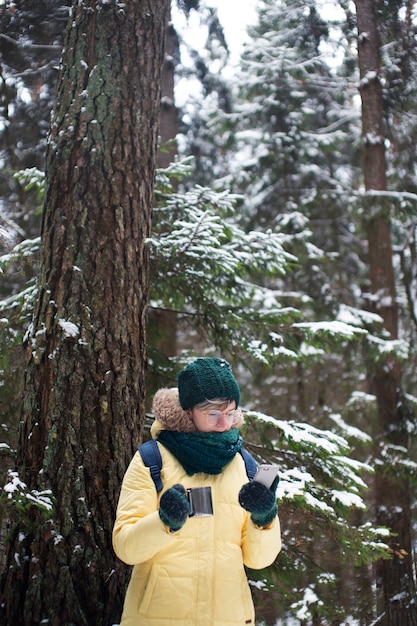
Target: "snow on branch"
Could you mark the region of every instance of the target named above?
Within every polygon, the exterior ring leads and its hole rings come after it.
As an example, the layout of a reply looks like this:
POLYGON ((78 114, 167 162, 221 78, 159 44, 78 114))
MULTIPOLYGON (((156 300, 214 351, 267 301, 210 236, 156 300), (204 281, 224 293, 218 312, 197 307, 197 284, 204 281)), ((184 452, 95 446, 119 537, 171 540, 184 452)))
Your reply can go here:
POLYGON ((310 424, 288 420, 282 420, 257 411, 245 411, 245 426, 257 433, 263 432, 264 427, 271 445, 267 451, 263 444, 259 448, 260 462, 277 463, 280 468, 280 480, 277 492, 277 497, 281 509, 295 512, 300 509, 303 516, 310 520, 309 527, 316 526, 318 532, 322 532, 325 527, 330 537, 340 545, 342 557, 352 559, 359 564, 387 555, 388 546, 380 540, 380 536, 390 534, 386 528, 376 528, 368 522, 359 526, 353 526, 350 513, 351 509, 366 511, 367 507, 360 493, 367 489, 367 485, 363 477, 371 475, 374 470, 369 464, 351 457, 351 448, 347 439, 329 430, 320 429, 310 424), (276 432, 276 438, 273 437, 273 428, 276 432))
POLYGON ((3 272, 4 268, 12 263, 17 261, 23 257, 31 257, 38 252, 40 243, 40 237, 29 240, 25 240, 16 245, 9 253, 0 256, 0 272, 3 272))
POLYGON ((331 516, 338 517, 333 505, 336 501, 346 507, 367 508, 359 494, 359 490, 366 489, 366 484, 360 475, 365 472, 373 474, 373 469, 368 464, 348 457, 350 446, 345 438, 329 430, 323 430, 306 423, 278 419, 260 412, 248 411, 244 416, 272 425, 277 431, 277 438, 274 448, 280 459, 281 471, 278 492, 278 498, 289 501, 299 497, 310 507, 326 511, 331 516), (335 495, 344 493, 339 498, 335 495))
POLYGON ((294 327, 304 330, 313 335, 322 334, 329 336, 337 337, 347 339, 353 339, 357 337, 357 335, 366 335, 368 331, 365 329, 356 327, 337 320, 329 320, 331 321, 307 322, 301 322, 293 324, 294 327))
POLYGON ((2 490, 8 500, 13 502, 17 509, 21 511, 25 511, 32 506, 34 506, 42 510, 46 513, 52 512, 53 508, 52 492, 49 490, 40 491, 34 490, 28 490, 27 485, 20 478, 17 472, 12 470, 8 470, 7 481, 2 490))

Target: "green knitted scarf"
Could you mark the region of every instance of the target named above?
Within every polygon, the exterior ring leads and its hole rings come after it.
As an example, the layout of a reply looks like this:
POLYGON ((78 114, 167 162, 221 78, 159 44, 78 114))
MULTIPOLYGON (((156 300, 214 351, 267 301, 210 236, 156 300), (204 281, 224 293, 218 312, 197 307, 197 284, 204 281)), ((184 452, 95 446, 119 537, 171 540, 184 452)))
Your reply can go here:
POLYGON ((212 475, 221 473, 222 469, 230 462, 241 449, 243 442, 237 429, 232 429, 222 433, 215 433, 193 432, 187 433, 176 431, 170 431, 164 430, 159 433, 158 437, 158 441, 164 445, 176 458, 182 465, 188 475, 192 475, 200 472, 212 475))

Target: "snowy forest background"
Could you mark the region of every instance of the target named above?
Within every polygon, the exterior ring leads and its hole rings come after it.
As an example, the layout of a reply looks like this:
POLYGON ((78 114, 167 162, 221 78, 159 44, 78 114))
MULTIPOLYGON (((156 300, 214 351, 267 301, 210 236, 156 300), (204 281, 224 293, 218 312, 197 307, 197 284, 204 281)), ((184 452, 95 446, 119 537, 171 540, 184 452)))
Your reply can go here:
MULTIPOLYGON (((416 8, 412 0, 339 0, 332 9, 320 0, 260 0, 238 66, 230 68, 227 41, 216 11, 203 0, 172 5, 165 32, 165 59, 162 73, 159 140, 150 237, 146 237, 150 278, 147 326, 145 405, 132 407, 136 420, 117 475, 119 480, 139 440, 148 436, 151 396, 160 385, 174 386, 177 371, 194 355, 223 355, 231 361, 242 390, 246 419, 243 433, 248 449, 261 461, 278 463, 281 468, 278 495, 284 547, 275 564, 263 572, 250 572, 259 626, 280 624, 323 625, 417 624, 415 555, 416 409, 417 252, 416 233, 417 172, 416 168, 417 112, 416 8), (194 48, 187 28, 198 21, 201 46, 194 48)), ((87 502, 83 515, 71 499, 79 498, 78 486, 65 498, 46 479, 38 485, 25 478, 30 452, 22 424, 29 410, 41 421, 43 412, 27 401, 27 359, 35 366, 60 357, 47 347, 48 317, 37 327, 33 319, 43 277, 40 267, 41 226, 46 233, 48 195, 45 191, 45 158, 70 1, 8 0, 0 5, 0 246, 0 336, 1 434, 0 438, 1 604, 6 624, 36 624, 47 614, 52 624, 112 624, 117 620, 117 609, 108 609, 111 600, 119 608, 127 573, 112 588, 113 564, 109 539, 118 486, 107 490, 110 505, 95 528, 96 578, 102 577, 95 617, 77 585, 83 584, 87 549, 75 566, 68 546, 80 545, 76 523, 58 529, 57 519, 75 513, 94 526, 94 507, 87 502), (57 544, 67 546, 52 559, 72 590, 64 598, 40 582, 57 544), (34 563, 34 539, 49 548, 39 551, 36 586, 16 553, 17 542, 34 563), (57 609, 73 602, 79 607, 78 617, 66 618, 57 609), (12 623, 7 598, 25 606, 12 623), (36 606, 40 618, 26 616, 36 606)), ((89 340, 83 329, 83 318, 69 308, 55 323, 72 363, 89 340)), ((68 407, 56 400, 57 414, 45 427, 50 452, 66 410, 73 416, 91 410, 81 401, 68 407)), ((73 446, 108 472, 100 444, 86 439, 73 446)), ((67 449, 56 451, 58 474, 76 462, 67 449)), ((108 237, 97 265, 106 263, 119 240, 108 237)), ((100 414, 110 421, 106 394, 100 390, 100 414)), ((88 110, 89 90, 74 88, 88 110)), ((38 460, 46 475, 51 453, 38 460)), ((47 383, 53 390, 60 369, 47 383)), ((87 470, 83 480, 97 487, 87 470)))

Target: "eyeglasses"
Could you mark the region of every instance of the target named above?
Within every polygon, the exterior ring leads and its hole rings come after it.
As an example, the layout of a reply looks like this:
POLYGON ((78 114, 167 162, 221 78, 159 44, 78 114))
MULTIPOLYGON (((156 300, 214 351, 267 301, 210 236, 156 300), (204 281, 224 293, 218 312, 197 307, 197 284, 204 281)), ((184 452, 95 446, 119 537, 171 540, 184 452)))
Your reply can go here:
POLYGON ((229 425, 233 425, 233 424, 238 422, 241 416, 241 412, 239 408, 228 412, 216 410, 212 410, 205 412, 207 417, 208 422, 210 425, 214 425, 218 424, 223 416, 229 425))

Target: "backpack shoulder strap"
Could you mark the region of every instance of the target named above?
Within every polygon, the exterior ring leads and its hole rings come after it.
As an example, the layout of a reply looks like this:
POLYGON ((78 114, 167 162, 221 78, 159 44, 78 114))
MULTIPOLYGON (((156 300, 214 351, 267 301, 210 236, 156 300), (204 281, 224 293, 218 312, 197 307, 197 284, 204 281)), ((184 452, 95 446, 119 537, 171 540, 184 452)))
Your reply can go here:
POLYGON ((145 465, 150 469, 151 476, 155 484, 155 487, 158 492, 162 490, 162 480, 161 478, 162 460, 159 448, 156 441, 152 439, 144 443, 137 448, 145 465))
MULTIPOLYGON (((144 463, 150 470, 151 476, 155 484, 155 487, 158 492, 161 491, 163 486, 161 477, 162 461, 161 455, 156 441, 152 439, 139 446, 138 449, 144 463)), ((243 448, 240 451, 243 458, 247 475, 250 481, 252 480, 257 470, 257 466, 256 462, 250 453, 243 448)))
POLYGON ((247 475, 250 481, 253 480, 254 477, 257 470, 257 465, 255 460, 249 452, 243 448, 241 448, 240 452, 244 460, 247 475))

